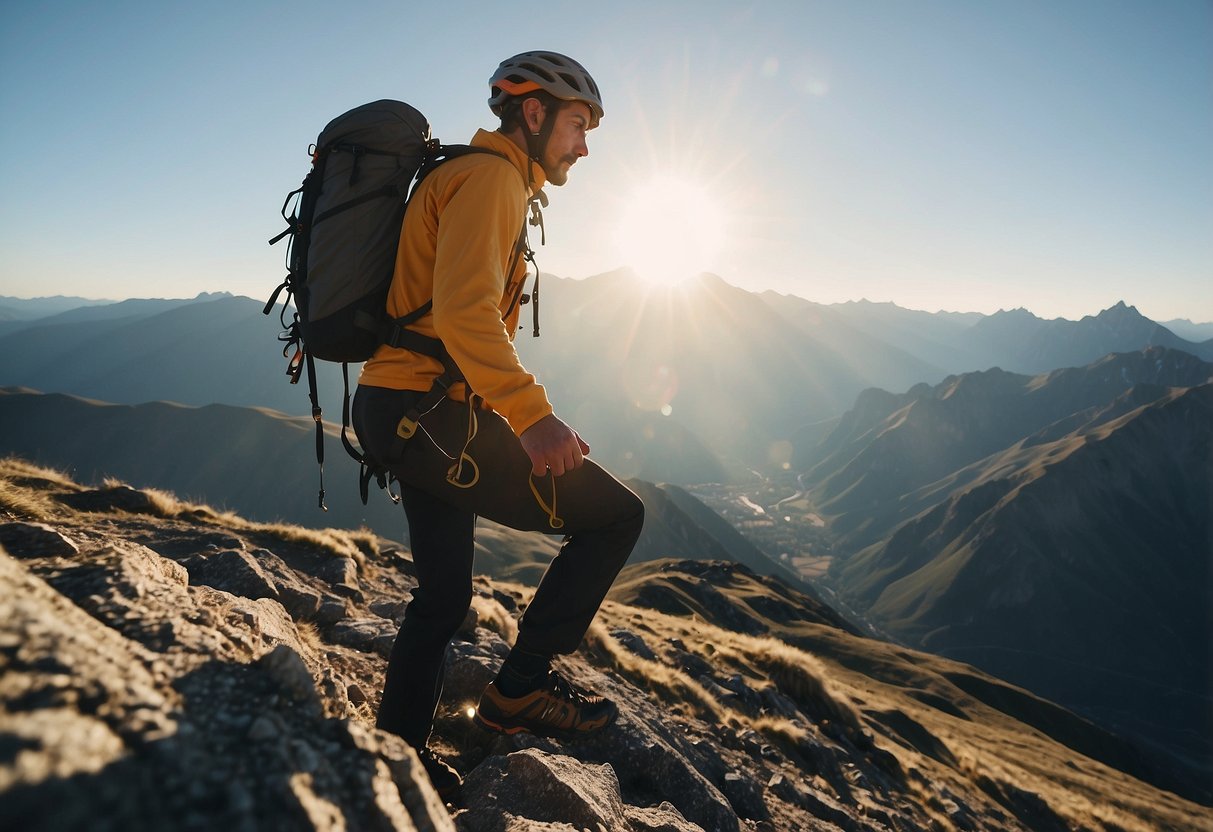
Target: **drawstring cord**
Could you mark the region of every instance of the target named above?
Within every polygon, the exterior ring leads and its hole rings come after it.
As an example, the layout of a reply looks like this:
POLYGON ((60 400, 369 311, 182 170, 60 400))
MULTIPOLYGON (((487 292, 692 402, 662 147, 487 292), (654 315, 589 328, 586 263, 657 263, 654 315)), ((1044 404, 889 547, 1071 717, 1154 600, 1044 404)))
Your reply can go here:
MULTIPOLYGON (((441 454, 453 462, 447 473, 447 482, 457 488, 466 489, 474 487, 479 481, 480 473, 478 465, 468 452, 468 448, 478 432, 478 419, 476 415, 475 394, 469 394, 468 399, 468 428, 466 440, 457 458, 444 450, 419 420, 418 427, 441 454), (465 465, 471 468, 471 480, 462 482, 465 465)), ((550 503, 543 498, 536 485, 536 479, 532 473, 528 471, 528 484, 534 498, 539 506, 547 516, 549 526, 556 531, 564 527, 565 521, 557 514, 557 498, 556 477, 547 473, 551 480, 551 498, 550 503)))
POLYGON ((456 487, 466 489, 475 486, 479 480, 480 474, 478 466, 475 461, 466 451, 478 432, 478 421, 475 411, 475 395, 470 393, 467 397, 468 409, 468 428, 466 440, 457 460, 448 470, 447 477, 447 482, 456 487), (471 480, 465 483, 462 478, 465 462, 469 465, 472 471, 471 480))
POLYGON ((535 499, 539 506, 548 516, 549 525, 553 529, 561 529, 564 525, 564 520, 557 515, 556 502, 556 477, 549 472, 546 476, 550 477, 552 497, 550 505, 544 501, 536 486, 533 473, 528 472, 528 483, 535 499))

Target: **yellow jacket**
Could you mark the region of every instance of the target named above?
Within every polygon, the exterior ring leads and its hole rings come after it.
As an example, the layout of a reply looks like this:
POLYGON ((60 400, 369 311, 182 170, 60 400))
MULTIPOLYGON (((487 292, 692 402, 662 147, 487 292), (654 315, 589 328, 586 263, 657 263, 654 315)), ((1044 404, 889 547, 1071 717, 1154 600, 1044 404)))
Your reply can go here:
MULTIPOLYGON (((446 162, 425 178, 413 197, 405 217, 387 307, 390 316, 402 317, 433 298, 432 310, 409 328, 442 341, 474 392, 507 420, 517 436, 553 411, 543 388, 522 365, 511 342, 518 327, 519 303, 506 315, 527 274, 527 264, 520 256, 512 275, 505 274, 514 258, 529 199, 526 171, 530 163, 535 190, 545 183, 542 167, 529 161, 526 153, 501 133, 479 130, 470 143, 505 155, 509 165, 496 155, 473 153, 446 162)), ((363 385, 425 392, 443 369, 439 361, 410 351, 384 345, 365 364, 358 382, 363 385)), ((452 398, 464 400, 463 384, 452 388, 452 398)))

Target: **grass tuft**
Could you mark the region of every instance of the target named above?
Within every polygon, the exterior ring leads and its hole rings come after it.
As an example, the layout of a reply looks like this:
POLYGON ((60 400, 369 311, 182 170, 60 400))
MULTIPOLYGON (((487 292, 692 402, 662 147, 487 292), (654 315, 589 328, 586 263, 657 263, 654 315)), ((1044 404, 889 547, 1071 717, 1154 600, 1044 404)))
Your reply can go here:
POLYGON ((673 700, 687 702, 703 717, 719 723, 726 723, 742 716, 719 702, 707 689, 681 670, 637 655, 626 648, 608 632, 603 624, 595 619, 587 633, 587 642, 607 656, 617 668, 640 686, 665 693, 673 700))
POLYGON ((0 511, 15 519, 42 521, 53 520, 62 509, 53 499, 46 488, 47 484, 63 489, 77 489, 76 484, 64 473, 58 470, 33 464, 17 457, 0 458, 0 511))
MULTIPOLYGON (((207 505, 183 500, 169 491, 156 488, 137 489, 148 498, 158 516, 169 519, 182 517, 192 521, 239 531, 265 535, 287 542, 316 548, 338 557, 354 559, 360 570, 365 570, 368 556, 378 554, 378 539, 368 530, 313 529, 286 523, 267 523, 248 520, 233 512, 218 511, 207 505)), ((55 500, 45 487, 48 483, 62 489, 81 490, 80 486, 60 471, 35 465, 14 457, 0 459, 0 510, 20 518, 47 521, 60 519, 65 508, 55 500)), ((102 482, 103 489, 132 488, 116 477, 106 477, 102 482)))
POLYGON ((24 487, 8 477, 0 476, 0 511, 17 519, 44 521, 53 519, 54 503, 43 491, 24 487))
POLYGON ((477 612, 479 626, 485 627, 501 636, 507 643, 512 644, 516 641, 518 633, 517 621, 499 601, 491 597, 477 593, 473 595, 471 607, 477 612))

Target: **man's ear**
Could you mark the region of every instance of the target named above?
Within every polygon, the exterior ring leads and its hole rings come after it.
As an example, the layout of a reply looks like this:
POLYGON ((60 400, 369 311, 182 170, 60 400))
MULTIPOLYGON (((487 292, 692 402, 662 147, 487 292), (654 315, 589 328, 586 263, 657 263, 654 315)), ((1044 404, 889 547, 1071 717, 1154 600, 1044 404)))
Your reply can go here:
POLYGON ((522 103, 522 109, 526 130, 533 135, 537 135, 544 121, 545 111, 543 106, 537 98, 527 98, 522 103))

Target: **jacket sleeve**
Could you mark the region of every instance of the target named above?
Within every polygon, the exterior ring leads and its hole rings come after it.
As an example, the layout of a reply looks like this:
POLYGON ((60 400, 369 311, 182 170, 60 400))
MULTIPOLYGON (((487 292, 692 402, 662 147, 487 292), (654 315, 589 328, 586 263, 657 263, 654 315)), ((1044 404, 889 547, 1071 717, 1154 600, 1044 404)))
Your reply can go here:
POLYGON ((521 363, 506 330, 499 307, 525 213, 525 190, 515 168, 491 158, 473 167, 463 181, 454 181, 438 196, 438 223, 434 270, 434 330, 466 378, 471 388, 507 420, 517 436, 553 411, 543 388, 521 363))

